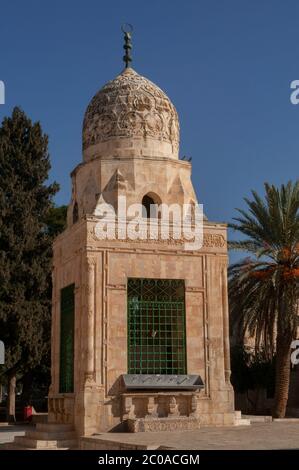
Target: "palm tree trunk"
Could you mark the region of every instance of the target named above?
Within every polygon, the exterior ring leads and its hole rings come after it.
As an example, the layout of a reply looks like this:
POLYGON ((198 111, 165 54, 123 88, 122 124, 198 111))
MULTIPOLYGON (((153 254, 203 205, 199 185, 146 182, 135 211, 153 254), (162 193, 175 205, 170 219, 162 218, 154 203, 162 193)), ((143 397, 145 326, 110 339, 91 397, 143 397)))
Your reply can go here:
POLYGON ((288 337, 279 335, 277 338, 276 353, 275 381, 275 390, 274 405, 272 413, 273 418, 283 418, 285 417, 288 398, 289 391, 290 375, 290 365, 291 342, 288 337))
POLYGON ((10 422, 15 422, 16 418, 15 417, 15 411, 16 391, 16 374, 17 373, 13 372, 9 375, 8 380, 8 388, 7 409, 7 421, 10 422))

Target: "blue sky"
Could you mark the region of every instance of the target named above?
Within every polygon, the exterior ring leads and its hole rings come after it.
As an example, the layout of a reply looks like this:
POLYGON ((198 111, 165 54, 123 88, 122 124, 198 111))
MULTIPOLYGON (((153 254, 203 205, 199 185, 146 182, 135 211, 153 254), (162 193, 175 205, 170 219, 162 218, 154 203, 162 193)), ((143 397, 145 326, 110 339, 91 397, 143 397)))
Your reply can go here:
POLYGON ((49 136, 52 167, 51 177, 60 183, 61 189, 56 198, 57 204, 68 203, 70 196, 70 172, 81 160, 81 130, 84 111, 93 94, 106 82, 116 76, 122 70, 123 40, 120 26, 124 21, 134 24, 133 51, 133 67, 165 90, 178 110, 181 124, 181 155, 192 156, 194 187, 208 217, 217 221, 229 221, 235 214, 235 207, 243 207, 242 199, 253 189, 262 192, 264 181, 279 184, 298 177, 299 121, 299 106, 290 104, 290 82, 299 78, 298 44, 299 40, 299 2, 295 0, 200 0, 102 1, 98 0, 72 1, 2 0, 0 7, 0 79, 6 84, 6 104, 0 106, 0 120, 19 104, 33 120, 40 120, 44 130, 49 136))

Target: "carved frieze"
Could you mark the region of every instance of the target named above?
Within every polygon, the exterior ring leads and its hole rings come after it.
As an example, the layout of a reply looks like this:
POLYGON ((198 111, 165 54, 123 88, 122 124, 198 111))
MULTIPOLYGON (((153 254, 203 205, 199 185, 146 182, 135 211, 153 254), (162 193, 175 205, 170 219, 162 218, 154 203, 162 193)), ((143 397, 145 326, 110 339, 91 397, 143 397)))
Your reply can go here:
POLYGON ((221 248, 225 246, 226 242, 224 236, 221 234, 213 234, 209 233, 211 234, 204 234, 204 239, 203 246, 206 247, 217 248, 221 248))
POLYGON ((128 68, 113 80, 107 83, 92 99, 85 114, 83 126, 83 150, 94 144, 106 141, 112 138, 149 137, 170 143, 177 148, 179 143, 179 123, 177 113, 172 103, 163 91, 149 80, 141 76, 132 69, 128 68))
MULTIPOLYGON (((115 242, 120 242, 150 244, 156 244, 177 245, 183 247, 185 243, 191 242, 190 240, 184 237, 178 238, 170 231, 169 236, 167 239, 162 238, 160 231, 156 238, 147 238, 132 240, 128 237, 118 238, 115 239, 115 242)), ((221 249, 226 247, 226 241, 225 237, 221 234, 217 233, 203 233, 203 243, 202 248, 212 248, 221 249)), ((88 231, 89 236, 95 241, 99 241, 100 240, 97 235, 97 231, 95 226, 88 231)))

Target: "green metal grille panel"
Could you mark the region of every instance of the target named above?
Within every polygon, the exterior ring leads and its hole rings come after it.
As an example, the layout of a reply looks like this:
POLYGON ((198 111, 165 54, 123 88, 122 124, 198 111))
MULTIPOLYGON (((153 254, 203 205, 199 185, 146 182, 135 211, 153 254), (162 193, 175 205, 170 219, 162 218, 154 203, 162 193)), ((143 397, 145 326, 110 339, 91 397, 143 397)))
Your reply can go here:
POLYGON ((130 278, 128 282, 128 373, 135 374, 186 374, 186 346, 185 323, 185 288, 183 280, 176 280, 134 279, 130 278))
POLYGON ((60 393, 72 393, 74 388, 74 306, 74 284, 73 284, 66 287, 61 290, 60 309, 60 378, 59 389, 60 393))

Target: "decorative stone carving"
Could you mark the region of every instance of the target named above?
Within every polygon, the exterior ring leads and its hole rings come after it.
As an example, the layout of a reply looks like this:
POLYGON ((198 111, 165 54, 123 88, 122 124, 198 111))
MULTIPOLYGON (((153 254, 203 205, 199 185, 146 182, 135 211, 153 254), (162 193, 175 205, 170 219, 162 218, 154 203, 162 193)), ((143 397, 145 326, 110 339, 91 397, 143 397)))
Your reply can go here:
POLYGON ((177 149, 179 143, 179 123, 177 113, 174 106, 164 92, 157 86, 147 79, 137 73, 131 68, 127 68, 113 80, 108 82, 92 99, 86 111, 83 126, 83 149, 114 138, 149 137, 170 143, 177 149))
MULTIPOLYGON (((117 241, 135 243, 150 244, 154 244, 177 245, 181 246, 185 243, 191 241, 182 235, 179 239, 174 236, 172 225, 171 227, 170 225, 169 236, 167 239, 162 238, 160 229, 156 237, 157 238, 144 237, 144 239, 138 238, 136 240, 132 240, 127 237, 124 228, 121 229, 124 236, 117 238, 117 241)), ((213 248, 222 249, 226 247, 226 241, 222 234, 204 233, 203 236, 203 244, 202 248, 213 248)), ((97 234, 96 225, 90 230, 88 231, 88 235, 91 239, 95 241, 99 241, 100 239, 97 234)), ((118 230, 118 223, 116 219, 115 226, 116 230, 118 230)), ((145 223, 145 233, 146 235, 146 230, 150 230, 145 223)))
POLYGON ((191 399, 191 411, 190 416, 197 417, 195 418, 199 417, 199 403, 197 395, 194 394, 191 399))
POLYGON ((135 392, 122 394, 122 421, 126 424, 128 432, 163 431, 199 429, 200 425, 199 404, 198 397, 199 393, 192 393, 187 391, 181 392, 172 392, 168 391, 158 392, 153 391, 151 392, 135 392))
POLYGON ((224 238, 223 235, 219 234, 204 234, 203 242, 203 246, 205 247, 209 247, 214 248, 214 247, 219 248, 221 248, 225 246, 225 242, 226 243, 224 238))
POLYGON ((84 388, 93 388, 95 385, 94 373, 91 373, 89 372, 85 374, 84 388))
POLYGON ((178 405, 175 397, 173 396, 174 397, 170 397, 169 404, 169 414, 172 416, 178 416, 179 414, 178 409, 178 405))
POLYGON ((127 430, 134 433, 139 432, 160 432, 189 431, 201 428, 200 427, 200 418, 181 416, 174 417, 160 418, 142 418, 128 419, 127 424, 127 430))
POLYGON ((123 420, 129 419, 133 419, 135 418, 134 407, 132 397, 126 396, 128 397, 124 397, 123 404, 123 420))
POLYGON ((150 396, 149 398, 148 396, 148 400, 147 407, 148 417, 156 417, 158 416, 157 411, 157 405, 155 402, 155 398, 154 396, 150 396))
POLYGON ((57 395, 58 396, 53 396, 48 398, 48 405, 49 415, 50 421, 54 421, 58 423, 63 423, 67 424, 72 422, 73 418, 74 399, 73 397, 69 397, 57 395))
POLYGON ((86 275, 87 286, 86 307, 87 312, 86 319, 86 347, 87 359, 85 377, 84 387, 87 388, 92 387, 94 384, 95 375, 94 366, 94 292, 95 272, 96 262, 95 258, 89 257, 86 260, 86 269, 87 277, 86 275))

